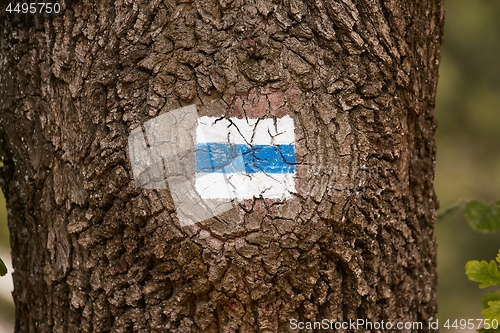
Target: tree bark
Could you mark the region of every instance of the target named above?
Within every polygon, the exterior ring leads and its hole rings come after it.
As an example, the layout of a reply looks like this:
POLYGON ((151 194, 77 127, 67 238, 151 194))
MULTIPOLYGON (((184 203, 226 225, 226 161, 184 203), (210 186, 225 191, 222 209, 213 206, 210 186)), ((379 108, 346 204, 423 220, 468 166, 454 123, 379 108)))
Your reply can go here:
POLYGON ((239 0, 63 1, 60 14, 18 14, 5 12, 6 1, 0 15, 1 39, 0 142, 2 188, 7 198, 13 259, 17 332, 292 332, 290 321, 343 321, 363 319, 373 322, 423 322, 423 329, 407 329, 403 332, 426 332, 436 313, 436 245, 433 232, 437 202, 433 188, 435 149, 433 116, 443 21, 443 6, 440 0, 409 1, 239 0), (195 225, 180 227, 169 190, 143 190, 134 183, 127 148, 128 133, 155 116, 194 103, 200 115, 267 118, 288 115, 295 121, 297 163, 297 193, 292 200, 253 199, 237 203, 232 210, 195 225))

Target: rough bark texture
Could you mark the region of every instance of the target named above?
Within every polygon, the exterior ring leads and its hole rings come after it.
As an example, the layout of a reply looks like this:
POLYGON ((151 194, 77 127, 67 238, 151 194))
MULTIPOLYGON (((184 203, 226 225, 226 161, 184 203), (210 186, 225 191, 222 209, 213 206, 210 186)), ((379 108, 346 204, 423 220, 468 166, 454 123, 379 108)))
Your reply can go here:
POLYGON ((1 37, 0 110, 2 185, 8 203, 13 257, 17 332, 289 332, 292 317, 302 321, 364 319, 372 321, 420 321, 425 324, 436 314, 436 245, 432 230, 437 203, 433 189, 434 139, 435 122, 433 116, 443 18, 442 1, 296 0, 220 0, 82 1, 61 1, 61 15, 0 14, 1 37), (200 115, 270 117, 288 114, 295 120, 298 158, 298 196, 286 201, 256 199, 245 201, 221 216, 181 229, 168 191, 142 190, 134 184, 126 146, 130 131, 152 117, 187 104, 196 104, 200 115))

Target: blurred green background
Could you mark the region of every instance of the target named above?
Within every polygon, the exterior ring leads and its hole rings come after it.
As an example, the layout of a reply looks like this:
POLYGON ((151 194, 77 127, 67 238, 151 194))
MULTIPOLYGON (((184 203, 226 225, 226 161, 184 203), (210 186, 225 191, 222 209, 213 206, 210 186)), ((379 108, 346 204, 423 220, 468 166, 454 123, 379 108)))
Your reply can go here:
MULTIPOLYGON (((462 198, 476 197, 489 201, 500 199, 500 1, 482 0, 445 0, 446 20, 437 98, 436 113, 438 128, 436 135, 437 145, 437 156, 435 186, 442 210, 462 198)), ((500 249, 500 235, 475 234, 469 227, 461 214, 458 213, 436 224, 436 235, 438 243, 438 267, 439 281, 438 292, 440 325, 445 319, 470 319, 481 318, 481 294, 492 289, 479 290, 476 283, 469 281, 464 273, 464 265, 469 260, 493 260, 500 249)))
MULTIPOLYGON (((500 199, 500 1, 484 0, 450 0, 445 2, 446 16, 445 34, 442 54, 436 111, 438 126, 436 137, 438 147, 435 184, 442 210, 462 198, 476 197, 488 200, 500 199)), ((482 318, 480 311, 481 296, 485 291, 477 289, 477 283, 469 282, 464 272, 464 265, 469 259, 490 260, 495 257, 500 247, 500 235, 476 235, 468 226, 459 212, 436 224, 436 236, 439 244, 438 259, 439 287, 438 291, 440 327, 448 319, 482 318)), ((8 234, 4 198, 0 197, 0 251, 2 255, 8 254, 8 234)), ((3 326, 12 325, 13 319, 12 305, 0 296, 0 333, 3 326)), ((0 279, 0 285, 8 282, 6 277, 0 279)))

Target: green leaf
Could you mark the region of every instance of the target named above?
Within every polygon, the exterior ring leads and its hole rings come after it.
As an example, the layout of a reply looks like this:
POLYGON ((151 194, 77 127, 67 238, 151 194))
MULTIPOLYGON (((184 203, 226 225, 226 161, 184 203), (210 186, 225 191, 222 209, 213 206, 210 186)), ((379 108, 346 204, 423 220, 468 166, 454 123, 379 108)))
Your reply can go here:
POLYGON ((490 319, 491 321, 495 319, 500 322, 500 301, 491 301, 487 303, 489 307, 481 311, 481 312, 485 317, 485 319, 490 319))
POLYGON ((498 203, 494 203, 490 204, 483 201, 473 199, 466 203, 463 211, 468 223, 473 230, 477 232, 495 232, 500 231, 500 206, 498 203))
POLYGON ((496 262, 492 260, 488 263, 484 260, 480 262, 475 260, 466 263, 465 268, 469 280, 481 283, 478 288, 484 288, 500 284, 500 273, 498 270, 498 266, 496 262))
POLYGON ((482 308, 485 309, 489 307, 488 302, 493 301, 500 301, 500 291, 496 291, 494 292, 484 293, 482 300, 482 308))
POLYGON ((500 263, 500 249, 499 252, 496 258, 496 261, 500 263))
POLYGON ((7 268, 1 258, 0 261, 0 276, 3 276, 7 274, 7 268))

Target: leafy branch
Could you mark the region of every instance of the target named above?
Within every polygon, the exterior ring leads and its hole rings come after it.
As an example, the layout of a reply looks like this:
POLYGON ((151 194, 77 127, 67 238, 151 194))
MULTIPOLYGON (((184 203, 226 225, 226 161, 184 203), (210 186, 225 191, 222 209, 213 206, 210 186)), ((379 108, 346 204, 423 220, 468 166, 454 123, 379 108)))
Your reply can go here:
MULTIPOLYGON (((493 203, 489 203, 475 199, 466 200, 462 200, 442 212, 438 217, 439 221, 443 219, 447 216, 461 209, 469 225, 475 232, 488 233, 494 233, 500 231, 500 201, 493 203)), ((499 269, 500 259, 500 250, 495 260, 487 261, 481 261, 473 260, 466 263, 465 268, 466 274, 469 280, 480 283, 479 288, 484 288, 500 285, 500 273, 499 269)), ((483 295, 481 312, 484 316, 484 327, 478 330, 481 333, 500 333, 500 291, 496 291, 487 293, 483 295)))
MULTIPOLYGON (((467 276, 468 276, 469 280, 480 283, 479 288, 483 288, 500 285, 500 274, 498 265, 500 262, 500 250, 495 261, 491 260, 489 263, 483 260, 481 262, 474 260, 467 262, 465 267, 467 276)), ((482 304, 483 309, 481 312, 484 316, 484 323, 490 323, 490 328, 484 328, 478 331, 483 332, 500 332, 499 322, 500 324, 500 294, 499 290, 494 292, 490 292, 483 295, 482 304)))
POLYGON ((462 211, 469 225, 475 232, 484 233, 494 233, 500 231, 500 201, 492 203, 488 203, 481 200, 475 199, 464 200, 462 199, 455 204, 447 208, 438 215, 438 221, 441 221, 450 215, 460 210, 462 211))

